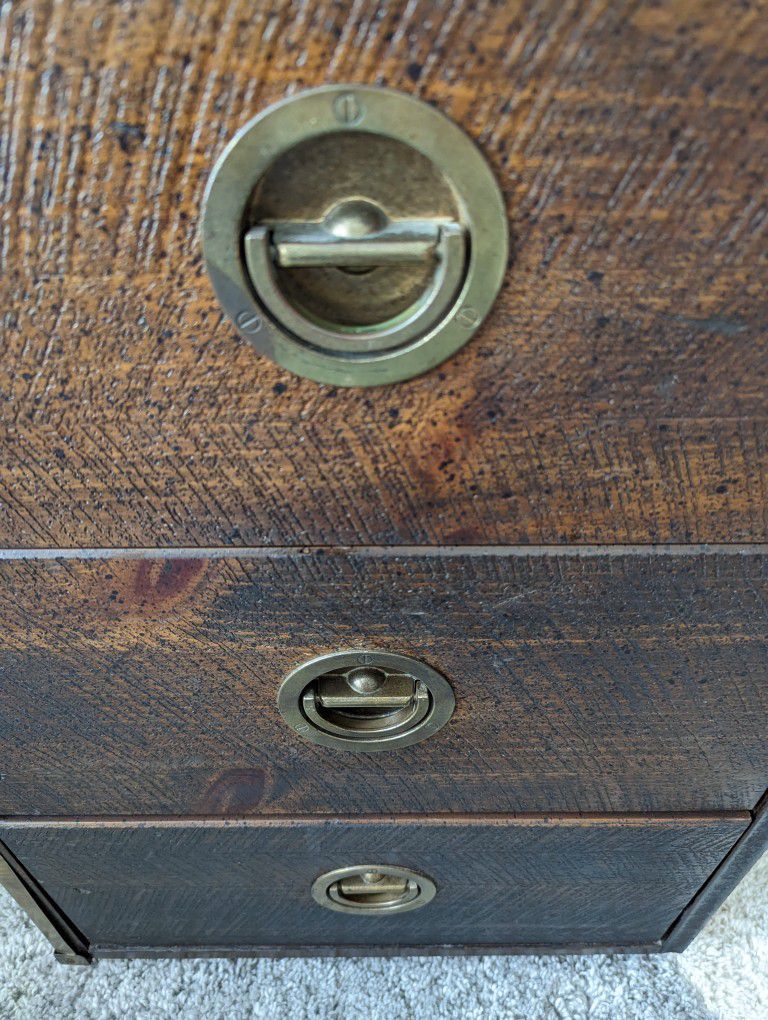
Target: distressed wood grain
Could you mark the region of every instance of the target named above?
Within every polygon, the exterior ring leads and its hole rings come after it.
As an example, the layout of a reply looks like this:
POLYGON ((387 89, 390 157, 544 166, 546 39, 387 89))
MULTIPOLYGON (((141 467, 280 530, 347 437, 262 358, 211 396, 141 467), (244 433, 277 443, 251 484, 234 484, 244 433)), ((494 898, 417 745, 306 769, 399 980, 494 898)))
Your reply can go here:
POLYGON ((37 877, 88 938, 95 955, 115 947, 292 945, 345 946, 416 944, 557 945, 576 943, 640 945, 658 940, 744 830, 750 816, 738 815, 625 818, 374 819, 369 821, 296 819, 277 823, 247 821, 184 823, 128 822, 0 823, 0 837, 37 877), (355 917, 323 909, 310 898, 310 886, 317 876, 332 869, 366 863, 402 865, 429 875, 437 885, 436 899, 419 910, 389 917, 355 917))
POLYGON ((252 556, 199 558, 14 559, 0 562, 0 747, 0 815, 249 815, 555 811, 690 811, 751 808, 765 791, 768 772, 766 663, 768 578, 766 553, 726 549, 673 554, 582 551, 478 555, 404 551, 257 551, 252 556), (448 726, 424 743, 378 755, 334 751, 306 742, 286 726, 275 707, 277 688, 291 668, 320 653, 364 646, 400 652, 425 660, 446 675, 456 693, 457 709, 448 726))
POLYGON ((0 305, 3 334, 0 364, 0 541, 10 546, 750 541, 766 534, 765 188, 768 9, 765 3, 694 0, 662 6, 651 2, 322 2, 19 0, 0 11, 0 305), (203 190, 213 161, 236 129, 268 103, 307 86, 338 81, 379 82, 437 103, 479 142, 494 167, 509 206, 513 255, 501 297, 477 339, 444 366, 421 379, 374 391, 338 391, 293 377, 256 354, 223 319, 201 265, 198 228, 203 190))

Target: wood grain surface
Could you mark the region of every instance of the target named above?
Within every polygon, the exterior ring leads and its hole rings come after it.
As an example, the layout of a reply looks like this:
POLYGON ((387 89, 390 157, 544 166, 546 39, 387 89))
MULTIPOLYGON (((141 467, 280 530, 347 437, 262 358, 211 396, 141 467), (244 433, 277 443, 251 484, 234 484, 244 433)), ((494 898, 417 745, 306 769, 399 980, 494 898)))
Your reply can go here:
POLYGON ((766 536, 765 177, 768 9, 764 1, 687 0, 668 4, 622 0, 512 2, 213 0, 20 0, 0 10, 0 303, 3 333, 0 366, 0 541, 10 546, 750 541, 766 536), (270 102, 308 86, 339 81, 376 82, 405 90, 441 107, 478 141, 498 175, 509 209, 513 253, 502 296, 477 338, 443 367, 421 379, 373 391, 339 391, 292 376, 256 354, 222 317, 201 264, 198 228, 203 190, 213 162, 235 130, 270 102))
POLYGON ((263 822, 152 823, 145 822, 0 823, 0 837, 47 889, 59 906, 87 937, 96 956, 102 946, 336 945, 454 943, 557 945, 578 942, 635 945, 659 940, 747 825, 749 815, 661 818, 400 819, 263 822), (324 909, 312 901, 309 888, 318 875, 339 867, 376 863, 402 865, 429 875, 437 885, 437 897, 423 908, 392 917, 354 917, 324 909))
POLYGON ((729 549, 720 552, 592 555, 585 551, 480 555, 364 551, 345 553, 255 552, 252 557, 10 560, 0 562, 0 747, 0 815, 237 815, 535 811, 685 811, 751 808, 765 791, 768 773, 766 655, 767 556, 729 549), (330 750, 305 741, 286 726, 274 705, 278 687, 291 668, 322 652, 369 646, 415 655, 443 672, 456 691, 457 709, 447 727, 422 744, 375 755, 330 750))

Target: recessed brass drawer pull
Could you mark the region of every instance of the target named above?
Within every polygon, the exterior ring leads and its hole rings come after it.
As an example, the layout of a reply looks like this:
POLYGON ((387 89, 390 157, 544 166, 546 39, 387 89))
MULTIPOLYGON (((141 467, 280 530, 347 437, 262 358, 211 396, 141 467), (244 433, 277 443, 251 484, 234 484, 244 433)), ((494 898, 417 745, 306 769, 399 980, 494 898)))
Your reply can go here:
POLYGON ((422 740, 436 732, 450 717, 455 706, 453 693, 445 678, 424 663, 412 658, 394 653, 371 651, 347 651, 317 657, 299 667, 286 678, 278 693, 278 707, 285 720, 302 736, 329 747, 365 751, 382 750, 405 746, 422 740))
POLYGON ((205 196, 202 236, 207 267, 221 304, 247 339, 260 351, 296 373, 333 385, 370 386, 410 378, 440 363, 466 343, 485 317, 500 287, 507 261, 508 227, 503 199, 487 163, 472 141, 447 118, 420 100, 380 87, 330 85, 304 92, 271 106, 243 127, 215 165, 205 196))
POLYGON ((348 868, 336 869, 317 878, 312 886, 312 896, 319 905, 342 912, 366 915, 378 915, 405 912, 425 905, 433 899, 436 893, 436 886, 432 880, 409 869, 386 865, 364 865, 348 868))

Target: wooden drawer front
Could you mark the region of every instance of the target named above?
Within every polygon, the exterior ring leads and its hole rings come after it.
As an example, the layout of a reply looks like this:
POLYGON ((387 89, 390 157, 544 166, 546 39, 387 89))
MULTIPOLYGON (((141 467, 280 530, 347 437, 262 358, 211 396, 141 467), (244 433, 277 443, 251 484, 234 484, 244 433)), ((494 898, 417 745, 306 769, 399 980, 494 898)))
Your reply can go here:
POLYGON ((22 815, 412 813, 422 812, 739 810, 753 806, 765 790, 768 773, 765 603, 768 593, 765 556, 722 551, 669 557, 641 551, 619 554, 438 555, 413 553, 316 555, 286 552, 236 559, 21 560, 1 562, 0 743, 3 749, 0 813, 22 815), (299 662, 325 651, 370 645, 421 657, 446 675, 456 694, 457 708, 447 727, 421 744, 373 755, 331 750, 301 739, 281 719, 274 700, 283 676, 299 662))
POLYGON ((747 814, 666 818, 530 818, 433 820, 128 822, 0 823, 0 837, 90 942, 93 953, 117 947, 212 947, 459 944, 478 945, 642 945, 658 941, 746 827, 747 814), (433 878, 438 890, 433 901, 415 911, 387 917, 348 915, 319 907, 310 896, 311 883, 325 871, 361 864, 391 864, 410 868, 433 878))
POLYGON ((0 542, 29 547, 127 545, 764 541, 768 451, 765 441, 764 268, 761 207, 768 129, 762 111, 768 18, 726 0, 667 3, 598 0, 566 14, 561 0, 476 4, 412 0, 242 4, 234 16, 228 0, 117 2, 79 0, 65 18, 50 0, 23 0, 9 8, 0 63, 0 93, 11 98, 14 114, 4 118, 0 301, 4 312, 0 391, 5 423, 0 542), (468 131, 486 152, 507 200, 513 256, 499 300, 475 340, 439 369, 395 388, 337 390, 295 377, 254 352, 225 322, 202 264, 198 228, 204 188, 215 159, 238 128, 270 103, 310 85, 381 81, 432 102, 468 131))

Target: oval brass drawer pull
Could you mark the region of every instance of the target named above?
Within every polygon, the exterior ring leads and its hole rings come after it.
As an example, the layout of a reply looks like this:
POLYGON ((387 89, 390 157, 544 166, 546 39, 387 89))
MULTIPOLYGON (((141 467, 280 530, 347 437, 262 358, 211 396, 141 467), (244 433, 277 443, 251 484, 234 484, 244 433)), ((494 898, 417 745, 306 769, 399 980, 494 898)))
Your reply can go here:
POLYGON ((362 751, 375 751, 401 747, 420 741, 433 734, 447 722, 456 706, 453 693, 446 679, 423 662, 400 654, 378 651, 343 651, 317 657, 292 671, 282 684, 278 696, 278 708, 285 719, 297 733, 324 746, 362 751))
POLYGON ((378 915, 404 912, 424 906, 432 900, 436 893, 435 883, 428 877, 406 868, 387 865, 360 865, 353 867, 336 869, 318 877, 312 885, 312 896, 318 904, 332 910, 363 915, 378 915))

